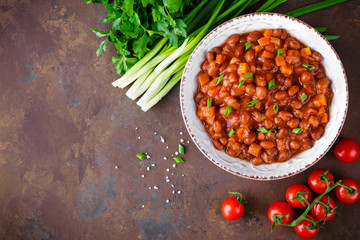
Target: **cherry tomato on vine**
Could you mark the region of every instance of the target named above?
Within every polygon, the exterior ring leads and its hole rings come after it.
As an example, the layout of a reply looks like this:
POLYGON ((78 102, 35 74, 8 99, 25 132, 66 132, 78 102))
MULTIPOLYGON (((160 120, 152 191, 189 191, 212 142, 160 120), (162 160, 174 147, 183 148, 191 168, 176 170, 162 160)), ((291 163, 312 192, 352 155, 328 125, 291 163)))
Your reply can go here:
POLYGON ((308 180, 308 184, 311 189, 315 192, 318 193, 322 193, 326 191, 327 187, 327 183, 325 180, 321 180, 321 175, 324 175, 324 177, 326 172, 327 172, 326 177, 330 179, 333 182, 329 182, 329 186, 331 187, 334 183, 334 178, 332 174, 332 173, 327 170, 323 169, 318 169, 316 170, 315 170, 309 175, 308 180))
POLYGON ((228 192, 230 193, 238 195, 237 197, 231 197, 225 200, 222 205, 222 214, 226 220, 236 220, 240 218, 243 214, 244 212, 244 206, 245 200, 244 202, 242 194, 235 192, 228 192))
MULTIPOLYGON (((274 216, 277 218, 281 219, 281 222, 285 224, 289 224, 293 221, 294 215, 293 209, 292 208, 287 202, 283 201, 277 201, 273 203, 272 203, 268 209, 268 219, 272 222, 270 223, 274 223, 274 216), (276 215, 285 215, 280 218, 280 216, 275 216, 276 215)), ((276 224, 278 223, 274 224, 277 226, 277 225, 282 226, 281 224, 276 224)))
POLYGON ((353 139, 349 138, 344 138, 335 146, 334 151, 335 157, 340 161, 346 163, 351 163, 355 161, 359 158, 360 152, 359 146, 353 139))
POLYGON ((353 194, 352 195, 351 193, 349 197, 349 193, 345 187, 341 186, 337 186, 335 189, 335 193, 338 199, 342 202, 346 204, 352 204, 358 201, 360 197, 360 187, 358 183, 353 179, 349 178, 346 178, 341 180, 341 184, 342 184, 349 187, 354 189, 357 192, 353 194))
MULTIPOLYGON (((302 238, 309 239, 314 237, 318 234, 319 230, 318 225, 317 226, 313 226, 314 229, 309 229, 306 227, 311 227, 312 223, 308 220, 304 219, 305 220, 300 221, 300 223, 294 227, 295 232, 302 238)), ((312 215, 308 214, 307 213, 306 218, 311 219, 316 222, 317 221, 312 215)))
POLYGON ((311 190, 306 186, 302 184, 292 184, 287 190, 285 194, 285 197, 287 201, 292 207, 297 208, 302 208, 308 205, 305 200, 300 201, 299 199, 294 199, 297 195, 298 192, 302 192, 302 194, 300 195, 304 196, 307 201, 310 202, 312 197, 311 190))
POLYGON ((310 211, 313 216, 318 220, 328 221, 334 218, 335 217, 336 209, 336 204, 332 198, 330 196, 326 195, 320 199, 320 202, 316 203, 311 209, 310 211), (326 214, 326 210, 327 208, 329 212, 326 214), (326 219, 325 218, 326 215, 326 219))

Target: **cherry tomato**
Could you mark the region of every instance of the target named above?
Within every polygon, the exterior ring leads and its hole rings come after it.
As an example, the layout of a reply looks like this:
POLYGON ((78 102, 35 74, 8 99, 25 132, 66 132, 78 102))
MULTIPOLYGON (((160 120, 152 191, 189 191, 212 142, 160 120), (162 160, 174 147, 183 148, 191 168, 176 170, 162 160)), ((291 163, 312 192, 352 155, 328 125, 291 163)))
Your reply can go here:
POLYGON ((349 138, 344 138, 335 146, 334 153, 336 158, 340 161, 346 163, 351 163, 355 161, 359 158, 360 152, 359 146, 353 139, 349 138))
POLYGON ((232 197, 225 200, 222 205, 222 213, 225 219, 230 220, 236 220, 240 218, 243 215, 244 211, 244 203, 243 198, 241 194, 236 192, 229 192, 238 195, 238 197, 232 197))
POLYGON ((331 207, 329 208, 336 208, 336 205, 334 201, 330 196, 326 195, 320 199, 320 202, 316 203, 311 209, 310 211, 313 216, 317 219, 320 220, 324 220, 326 214, 326 220, 324 221, 328 221, 335 217, 336 209, 332 209, 327 215, 325 209, 328 207, 324 205, 327 205, 331 207))
POLYGON ((341 180, 341 184, 352 188, 356 190, 358 192, 349 195, 348 191, 342 186, 337 186, 335 189, 335 193, 338 199, 342 202, 346 204, 352 204, 358 201, 360 197, 360 187, 358 183, 353 179, 349 178, 346 178, 341 180))
POLYGON ((307 206, 307 204, 305 200, 300 201, 300 200, 296 199, 292 199, 295 198, 297 193, 301 191, 303 196, 304 196, 309 203, 311 200, 312 195, 311 194, 311 190, 306 186, 302 184, 293 184, 288 188, 286 192, 285 197, 287 201, 292 207, 297 208, 302 208, 306 206, 307 206))
MULTIPOLYGON (((322 180, 320 180, 320 175, 324 174, 327 170, 323 169, 318 169, 316 170, 315 170, 309 175, 308 180, 308 184, 311 189, 315 192, 317 193, 321 193, 325 192, 327 188, 327 184, 326 181, 322 180)), ((328 171, 326 175, 332 182, 329 182, 329 186, 331 187, 334 183, 334 178, 331 172, 328 171)))
MULTIPOLYGON (((272 203, 268 209, 268 217, 272 224, 274 221, 273 216, 276 215, 280 215, 287 214, 282 217, 281 218, 281 222, 285 224, 289 224, 293 221, 294 215, 293 209, 292 208, 287 202, 283 201, 277 201, 273 203, 272 203)), ((281 223, 280 226, 282 226, 281 223)))
MULTIPOLYGON (((294 227, 295 232, 302 238, 309 239, 314 237, 318 234, 319 230, 318 228, 316 229, 309 229, 304 226, 310 227, 311 226, 311 222, 307 220, 303 219, 305 220, 300 221, 300 223, 294 227)), ((307 213, 306 218, 316 221, 316 220, 312 215, 308 214, 307 213)), ((316 227, 318 227, 317 225, 316 227)))

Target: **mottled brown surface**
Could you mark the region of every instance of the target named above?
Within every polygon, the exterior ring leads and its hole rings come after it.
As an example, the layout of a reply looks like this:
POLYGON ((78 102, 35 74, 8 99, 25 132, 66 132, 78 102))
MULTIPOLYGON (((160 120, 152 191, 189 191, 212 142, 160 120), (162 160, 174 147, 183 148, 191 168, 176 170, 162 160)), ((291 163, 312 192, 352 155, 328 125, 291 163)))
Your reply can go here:
MULTIPOLYGON (((88 28, 105 28, 100 19, 106 14, 101 5, 87 5, 81 1, 63 0, 1 0, 0 5, 0 110, 0 239, 204 239, 296 239, 293 229, 281 228, 271 233, 266 211, 271 202, 284 199, 285 190, 291 183, 305 183, 308 173, 317 168, 329 168, 337 178, 351 177, 359 181, 360 161, 348 165, 337 162, 331 151, 311 169, 288 179, 269 182, 251 181, 234 176, 215 166, 198 151, 193 143, 186 144, 185 164, 172 168, 172 160, 163 160, 164 155, 169 158, 176 151, 180 137, 189 140, 181 116, 177 86, 166 98, 147 113, 143 113, 136 104, 125 96, 125 90, 114 89, 110 83, 118 77, 110 60, 115 51, 111 46, 102 57, 96 57, 95 51, 100 41, 88 28), (230 189, 243 192, 249 202, 244 216, 239 221, 229 222, 221 217, 220 206, 230 189), (141 151, 151 154, 151 159, 141 161, 135 158, 135 154, 141 151), (172 195, 171 182, 183 193, 172 195), (152 163, 156 164, 148 173, 145 168, 152 163), (159 190, 148 190, 153 185, 158 185, 159 190), (161 144, 159 133, 167 140, 161 144), (171 179, 170 183, 165 183, 166 174, 171 179), (170 204, 165 204, 165 199, 170 199, 170 204)), ((359 126, 360 80, 359 56, 360 52, 360 14, 359 1, 353 0, 329 9, 306 15, 299 18, 314 26, 327 26, 330 34, 339 34, 342 38, 332 42, 343 62, 347 73, 350 90, 350 105, 346 122, 341 135, 353 138, 360 142, 359 126)), ((316 239, 358 239, 360 234, 360 202, 354 205, 339 205, 338 212, 342 214, 328 223, 316 239)), ((311 1, 299 1, 291 0, 276 10, 284 12, 311 1)))

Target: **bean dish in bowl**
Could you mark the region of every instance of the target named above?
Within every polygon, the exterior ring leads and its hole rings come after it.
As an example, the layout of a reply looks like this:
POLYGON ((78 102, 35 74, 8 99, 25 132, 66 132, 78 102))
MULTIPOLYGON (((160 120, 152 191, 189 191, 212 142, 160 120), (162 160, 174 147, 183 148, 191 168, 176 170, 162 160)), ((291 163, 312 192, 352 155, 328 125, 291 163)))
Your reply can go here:
POLYGON ((219 150, 225 150, 228 155, 249 161, 256 166, 264 163, 283 162, 304 150, 310 149, 315 141, 323 135, 325 127, 329 120, 329 108, 333 94, 330 83, 321 64, 322 58, 321 54, 311 49, 287 33, 286 29, 266 29, 242 34, 233 34, 222 45, 218 46, 207 52, 205 61, 201 65, 201 70, 198 75, 199 88, 195 98, 197 105, 197 116, 203 121, 205 129, 213 140, 214 147, 219 150))
POLYGON ((185 67, 180 87, 180 104, 185 125, 192 139, 201 152, 212 162, 221 168, 235 175, 256 180, 270 180, 288 177, 307 169, 323 157, 335 141, 341 130, 345 119, 348 105, 348 87, 345 72, 340 59, 331 45, 319 32, 300 20, 279 14, 269 13, 256 13, 237 17, 217 27, 202 40, 191 55, 185 67))

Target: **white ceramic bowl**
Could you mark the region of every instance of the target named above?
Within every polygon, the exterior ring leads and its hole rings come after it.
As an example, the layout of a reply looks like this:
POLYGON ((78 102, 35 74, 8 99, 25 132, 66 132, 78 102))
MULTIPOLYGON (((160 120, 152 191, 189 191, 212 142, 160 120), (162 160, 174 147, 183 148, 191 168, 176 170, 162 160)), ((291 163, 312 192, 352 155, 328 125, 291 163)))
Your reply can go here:
POLYGON ((345 120, 348 106, 348 86, 345 72, 341 61, 336 52, 328 41, 319 33, 309 25, 297 19, 285 15, 272 13, 255 13, 241 16, 231 20, 219 26, 209 33, 198 45, 190 57, 186 65, 183 75, 180 88, 180 101, 183 118, 187 129, 194 142, 202 153, 212 162, 221 168, 233 174, 246 178, 258 180, 271 180, 285 178, 296 174, 308 168, 321 159, 332 146, 339 134, 345 120), (266 29, 267 28, 282 28, 287 30, 289 34, 300 40, 306 45, 322 54, 323 58, 322 64, 330 81, 334 94, 330 111, 330 120, 325 129, 324 135, 319 140, 314 143, 313 147, 292 158, 288 161, 283 163, 263 164, 258 166, 254 166, 250 163, 228 155, 223 151, 216 150, 212 144, 212 141, 205 130, 203 125, 196 115, 196 105, 194 98, 198 86, 196 77, 200 69, 201 63, 205 60, 207 51, 224 43, 229 36, 236 33, 243 33, 256 30, 266 29))

